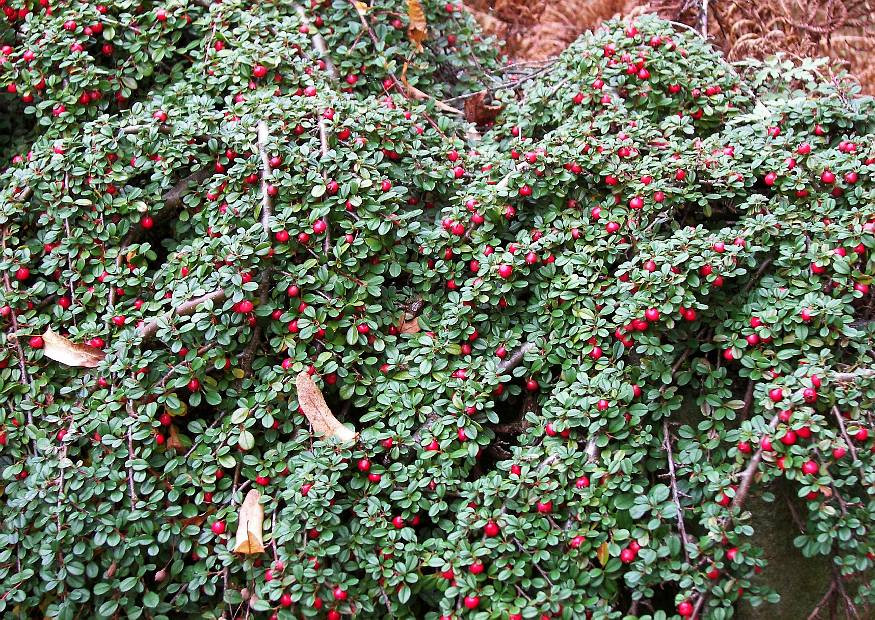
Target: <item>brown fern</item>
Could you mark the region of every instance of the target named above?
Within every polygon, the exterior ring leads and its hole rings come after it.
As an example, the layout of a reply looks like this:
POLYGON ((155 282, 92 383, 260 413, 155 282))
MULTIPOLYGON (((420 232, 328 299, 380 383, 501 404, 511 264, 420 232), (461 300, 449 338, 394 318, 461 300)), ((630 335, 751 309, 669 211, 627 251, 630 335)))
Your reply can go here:
POLYGON ((619 15, 628 16, 646 12, 655 12, 668 19, 685 23, 698 29, 706 22, 709 37, 732 61, 748 57, 762 58, 780 52, 792 57, 828 56, 858 79, 867 92, 875 92, 875 64, 871 60, 875 52, 875 0, 725 0, 709 2, 707 19, 703 20, 701 0, 471 0, 468 7, 488 33, 505 40, 504 52, 517 60, 536 60, 556 55, 583 32, 598 27, 604 20, 619 15))

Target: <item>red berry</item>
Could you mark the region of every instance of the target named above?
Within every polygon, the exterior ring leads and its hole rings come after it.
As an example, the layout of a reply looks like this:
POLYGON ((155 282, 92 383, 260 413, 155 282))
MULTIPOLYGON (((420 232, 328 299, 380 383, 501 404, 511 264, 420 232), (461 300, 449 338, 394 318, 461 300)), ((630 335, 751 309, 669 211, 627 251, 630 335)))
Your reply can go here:
POLYGON ((479 606, 480 600, 478 596, 473 595, 469 595, 464 598, 464 606, 468 609, 475 609, 479 606))
POLYGON ((819 470, 818 464, 814 461, 809 460, 802 464, 802 471, 804 474, 811 475, 817 474, 819 470))

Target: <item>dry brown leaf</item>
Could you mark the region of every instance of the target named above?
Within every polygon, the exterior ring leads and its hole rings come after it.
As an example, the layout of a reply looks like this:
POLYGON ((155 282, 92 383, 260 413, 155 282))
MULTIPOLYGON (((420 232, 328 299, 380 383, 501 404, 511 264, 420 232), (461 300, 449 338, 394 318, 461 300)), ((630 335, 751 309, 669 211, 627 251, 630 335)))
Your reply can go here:
POLYGON ((295 380, 298 397, 299 405, 311 424, 315 433, 319 435, 332 436, 344 442, 354 439, 356 433, 337 420, 328 406, 320 390, 307 371, 302 371, 297 376, 295 380))
POLYGON ((427 21, 422 7, 419 0, 407 0, 407 9, 409 24, 407 32, 409 40, 414 44, 417 53, 422 52, 423 48, 422 42, 428 38, 427 21))
POLYGON ((46 357, 68 366, 77 367, 94 368, 104 359, 105 353, 99 349, 87 345, 74 343, 68 339, 57 334, 49 328, 42 334, 44 345, 43 351, 46 357))
POLYGON ((502 109, 501 105, 485 105, 484 100, 488 91, 484 90, 466 99, 464 106, 465 119, 470 122, 480 125, 488 124, 493 122, 502 109))
POLYGON ((260 492, 252 488, 247 494, 238 512, 238 525, 236 533, 234 552, 245 554, 255 554, 264 552, 263 535, 264 508, 260 503, 260 492))
POLYGON ((181 440, 176 426, 171 424, 169 430, 169 436, 166 442, 166 448, 174 450, 182 450, 185 446, 181 440))
POLYGON ((605 566, 609 558, 609 552, 607 540, 600 545, 597 551, 597 557, 602 566, 605 566))
POLYGON ((197 515, 183 520, 179 523, 184 527, 191 525, 200 526, 206 521, 206 515, 197 515))
POLYGON ((414 317, 408 321, 406 317, 402 317, 399 327, 399 332, 402 334, 413 334, 421 332, 421 328, 418 322, 418 317, 414 317))

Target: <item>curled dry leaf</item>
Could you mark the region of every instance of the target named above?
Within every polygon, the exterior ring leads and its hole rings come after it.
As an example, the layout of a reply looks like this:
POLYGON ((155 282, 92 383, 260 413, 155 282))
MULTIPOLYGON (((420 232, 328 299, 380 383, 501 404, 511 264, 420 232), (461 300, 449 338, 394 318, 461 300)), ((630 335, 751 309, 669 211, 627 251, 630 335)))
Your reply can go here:
POLYGON ((424 308, 424 302, 421 297, 417 297, 405 306, 398 322, 398 329, 401 334, 412 334, 419 333, 421 329, 418 319, 424 308))
POLYGON ((99 349, 87 345, 74 343, 68 339, 57 334, 49 328, 42 334, 44 345, 43 351, 46 357, 65 365, 75 367, 95 368, 104 359, 105 353, 99 349))
POLYGON ((409 24, 407 32, 409 40, 414 44, 416 52, 423 52, 423 47, 422 42, 428 38, 427 23, 424 12, 419 0, 407 0, 407 9, 409 24))
POLYGON ((306 370, 296 376, 296 386, 299 404, 303 412, 310 422, 316 434, 328 437, 334 436, 341 441, 348 441, 354 439, 356 433, 336 419, 327 404, 320 390, 306 370))
POLYGON ((402 69, 402 73, 398 79, 404 88, 407 96, 416 100, 424 101, 427 100, 433 100, 438 109, 447 113, 462 116, 465 112, 432 97, 409 83, 406 77, 408 63, 405 63, 402 69))
POLYGON ((600 546, 597 551, 597 557, 601 565, 605 566, 609 558, 609 546, 607 542, 603 542, 600 546))
POLYGON ((483 125, 494 122, 495 118, 502 109, 502 105, 486 105, 484 101, 487 94, 487 90, 483 90, 470 97, 465 100, 464 108, 465 118, 468 121, 479 125, 483 125))
POLYGON ((264 512, 263 507, 260 503, 260 493, 253 488, 247 494, 238 512, 238 525, 236 533, 234 552, 245 554, 256 554, 264 551, 263 536, 263 528, 264 512))

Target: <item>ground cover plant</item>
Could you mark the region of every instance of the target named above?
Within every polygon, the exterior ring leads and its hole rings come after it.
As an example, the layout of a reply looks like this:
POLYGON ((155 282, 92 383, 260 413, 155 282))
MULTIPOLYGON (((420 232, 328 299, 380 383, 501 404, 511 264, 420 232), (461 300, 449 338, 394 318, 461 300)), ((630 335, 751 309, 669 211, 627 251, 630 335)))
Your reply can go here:
POLYGON ((6 1, 0 35, 0 84, 10 132, 0 182, 2 367, 0 427, 0 612, 7 617, 525 618, 732 617, 741 601, 778 606, 780 594, 758 575, 765 564, 746 503, 751 496, 792 506, 798 554, 828 558, 833 577, 816 610, 864 615, 872 597, 875 369, 872 276, 875 266, 875 105, 845 80, 823 80, 816 62, 729 65, 696 34, 648 15, 585 35, 551 64, 526 71, 504 65, 460 5, 431 2, 204 3, 111 1, 104 3, 6 1))

